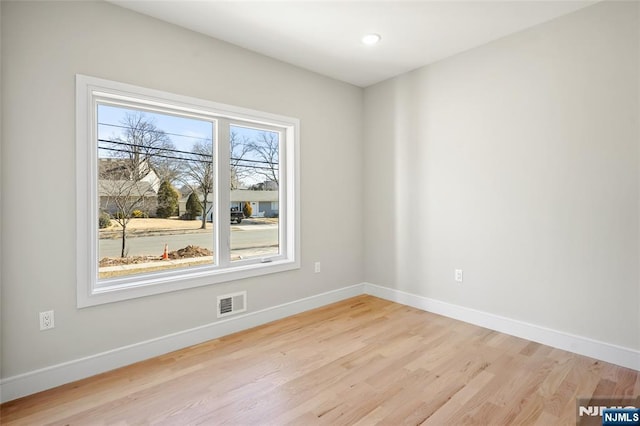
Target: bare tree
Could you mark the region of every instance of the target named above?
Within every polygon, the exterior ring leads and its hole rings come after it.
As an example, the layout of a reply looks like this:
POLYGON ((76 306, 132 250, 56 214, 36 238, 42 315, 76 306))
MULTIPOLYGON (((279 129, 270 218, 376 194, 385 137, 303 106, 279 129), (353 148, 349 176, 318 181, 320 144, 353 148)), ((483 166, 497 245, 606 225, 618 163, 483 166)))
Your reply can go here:
POLYGON ((251 152, 251 142, 246 137, 246 136, 241 139, 237 132, 232 130, 230 134, 230 189, 233 190, 238 189, 243 179, 250 175, 250 169, 246 164, 246 157, 249 152, 251 152))
POLYGON ((257 140, 252 141, 249 145, 252 153, 257 159, 254 163, 257 163, 253 167, 255 174, 263 177, 268 182, 270 181, 279 184, 279 139, 276 132, 260 132, 257 140))
POLYGON ((201 229, 206 229, 206 218, 211 209, 213 204, 213 200, 209 200, 209 194, 213 193, 214 187, 213 174, 214 176, 213 153, 213 148, 211 140, 206 140, 195 143, 191 151, 191 155, 182 161, 182 179, 184 183, 192 192, 196 194, 202 208, 202 220, 201 229))
POLYGON ((98 188, 100 197, 104 200, 103 208, 111 213, 112 217, 121 228, 121 257, 126 257, 127 252, 126 248, 127 226, 133 215, 134 209, 146 210, 146 203, 147 197, 153 197, 155 192, 149 183, 141 180, 134 180, 129 178, 137 172, 131 169, 131 164, 124 160, 116 160, 115 162, 101 163, 99 175, 98 188))
POLYGON ((116 146, 118 150, 113 150, 115 157, 128 159, 132 163, 132 168, 136 173, 131 179, 138 180, 149 172, 145 168, 151 167, 162 180, 174 181, 177 177, 179 171, 175 161, 172 161, 172 154, 175 147, 168 135, 163 131, 157 128, 153 119, 148 117, 141 110, 133 113, 127 113, 121 121, 121 125, 124 129, 123 135, 115 139, 111 144, 116 146))

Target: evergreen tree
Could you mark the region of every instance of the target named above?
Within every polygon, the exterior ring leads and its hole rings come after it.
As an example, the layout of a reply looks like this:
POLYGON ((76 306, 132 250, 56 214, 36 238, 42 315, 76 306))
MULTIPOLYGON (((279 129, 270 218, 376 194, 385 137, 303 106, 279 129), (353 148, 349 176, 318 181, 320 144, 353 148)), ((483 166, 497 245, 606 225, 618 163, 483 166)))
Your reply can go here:
POLYGON ((159 188, 157 197, 158 205, 156 212, 157 217, 166 218, 177 214, 178 207, 179 193, 171 184, 168 180, 163 180, 159 188))
POLYGON ((189 196, 187 200, 186 207, 186 211, 188 219, 193 220, 202 213, 202 208, 200 202, 196 193, 192 192, 189 196))

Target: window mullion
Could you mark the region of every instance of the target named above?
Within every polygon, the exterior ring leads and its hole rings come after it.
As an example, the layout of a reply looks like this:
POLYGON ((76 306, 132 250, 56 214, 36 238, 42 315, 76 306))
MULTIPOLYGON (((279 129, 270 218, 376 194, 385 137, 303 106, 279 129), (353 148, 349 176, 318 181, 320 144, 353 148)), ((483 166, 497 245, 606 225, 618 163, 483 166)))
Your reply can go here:
POLYGON ((216 164, 217 175, 216 196, 217 201, 216 206, 216 218, 215 225, 217 240, 218 265, 224 268, 230 265, 230 237, 231 230, 230 225, 230 180, 231 178, 229 169, 230 159, 230 148, 229 144, 230 132, 229 128, 230 124, 228 119, 220 118, 218 121, 217 131, 216 164))

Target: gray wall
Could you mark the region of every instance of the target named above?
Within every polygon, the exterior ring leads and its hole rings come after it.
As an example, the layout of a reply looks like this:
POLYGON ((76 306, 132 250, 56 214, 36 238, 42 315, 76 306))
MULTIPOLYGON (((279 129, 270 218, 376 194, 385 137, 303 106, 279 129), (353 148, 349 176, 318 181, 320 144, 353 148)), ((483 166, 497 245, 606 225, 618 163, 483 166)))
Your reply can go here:
POLYGON ((328 221, 319 205, 350 205, 362 187, 362 89, 326 78, 106 3, 85 2, 2 2, 2 100, 5 126, 2 130, 2 378, 217 321, 215 313, 216 295, 247 289, 250 312, 362 282, 363 278, 363 225, 357 221, 328 221), (302 270, 78 310, 76 304, 74 155, 75 133, 75 73, 89 75, 299 118, 301 122, 301 212, 302 270), (38 311, 55 309, 56 328, 46 332, 38 331, 38 311), (322 260, 322 274, 313 274, 313 261, 322 260))
POLYGON ((365 277, 369 282, 558 330, 640 350, 639 233, 639 32, 638 2, 605 2, 365 89, 365 200, 377 210, 365 220, 365 277), (454 283, 454 268, 464 269, 464 284, 454 283))

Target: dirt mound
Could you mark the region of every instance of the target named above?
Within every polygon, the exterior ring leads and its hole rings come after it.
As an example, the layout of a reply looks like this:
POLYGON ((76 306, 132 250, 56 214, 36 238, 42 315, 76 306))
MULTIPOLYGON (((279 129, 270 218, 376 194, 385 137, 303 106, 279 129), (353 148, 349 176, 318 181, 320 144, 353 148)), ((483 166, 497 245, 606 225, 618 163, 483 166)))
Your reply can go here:
POLYGON ((213 252, 209 249, 198 247, 199 246, 188 245, 187 247, 180 249, 176 251, 169 252, 168 255, 169 259, 177 259, 199 257, 212 256, 213 252))
MULTIPOLYGON (((105 267, 123 265, 137 264, 150 262, 163 261, 162 254, 158 256, 130 256, 122 258, 118 257, 114 258, 110 257, 104 257, 99 262, 99 267, 105 267)), ((199 247, 198 246, 188 245, 188 246, 168 253, 168 258, 173 260, 177 259, 194 258, 214 255, 212 251, 208 249, 199 247)))

